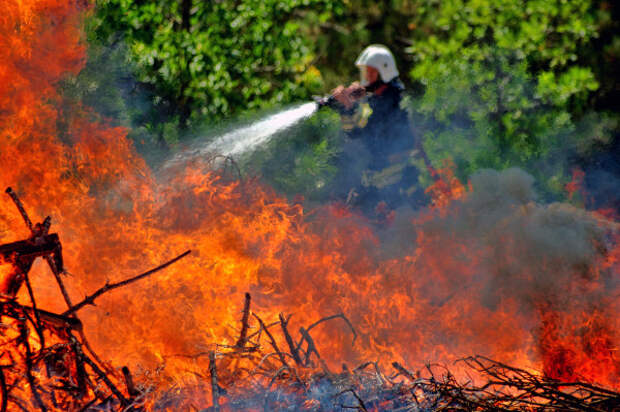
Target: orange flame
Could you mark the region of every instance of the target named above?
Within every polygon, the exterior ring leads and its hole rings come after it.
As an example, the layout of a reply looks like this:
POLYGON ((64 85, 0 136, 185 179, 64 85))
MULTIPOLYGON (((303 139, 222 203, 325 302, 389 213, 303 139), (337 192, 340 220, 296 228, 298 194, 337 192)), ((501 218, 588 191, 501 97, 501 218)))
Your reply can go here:
POLYGON ((461 198, 465 193, 465 188, 463 185, 454 174, 455 166, 451 160, 445 160, 442 168, 436 170, 429 167, 429 172, 435 181, 424 191, 431 196, 433 206, 440 209, 444 208, 453 200, 461 198))
MULTIPOLYGON (((79 313, 98 351, 115 365, 152 368, 163 364, 166 381, 181 386, 202 385, 195 396, 206 396, 209 387, 197 378, 207 367, 204 355, 217 344, 235 345, 243 292, 252 292, 254 309, 271 322, 281 312, 294 314, 292 324, 305 325, 330 314, 345 313, 361 335, 354 347, 347 325, 325 324, 312 331, 322 356, 330 365, 372 359, 418 365, 427 361, 447 362, 477 352, 522 367, 542 369, 553 378, 592 380, 619 387, 617 305, 610 298, 618 284, 618 247, 604 254, 592 239, 583 256, 566 260, 559 251, 525 246, 521 239, 544 242, 534 231, 539 227, 564 228, 576 237, 569 225, 591 226, 586 214, 528 203, 506 206, 508 211, 486 228, 473 195, 455 178, 449 165, 439 173, 444 177, 429 190, 437 207, 391 227, 386 234, 376 231, 356 215, 331 206, 318 207, 310 218, 300 204, 292 203, 255 181, 228 181, 202 162, 195 162, 156 178, 132 147, 123 130, 92 121, 88 109, 63 114, 54 85, 65 75, 78 73, 85 59, 79 23, 84 10, 65 0, 10 0, 0 20, 0 133, 0 184, 15 187, 35 219, 50 214, 63 245, 72 298, 76 301, 109 280, 120 280, 156 265, 183 250, 193 249, 192 255, 151 278, 106 295, 79 313), (606 297, 609 308, 589 308, 583 303, 559 312, 554 290, 561 294, 579 293, 606 297), (557 271, 563 273, 557 285, 549 280, 557 271), (541 311, 540 302, 548 299, 553 306, 541 311)), ((60 312, 66 309, 44 265, 35 265, 32 275, 43 308, 60 312)), ((0 196, 0 243, 28 236, 8 199, 0 196)), ((144 375, 154 380, 154 371, 144 375)))

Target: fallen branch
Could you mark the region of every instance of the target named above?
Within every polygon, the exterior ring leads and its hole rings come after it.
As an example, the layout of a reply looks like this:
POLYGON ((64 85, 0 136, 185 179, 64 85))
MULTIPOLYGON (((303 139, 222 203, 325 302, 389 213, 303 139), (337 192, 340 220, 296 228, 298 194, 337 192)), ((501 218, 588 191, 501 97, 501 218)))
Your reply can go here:
POLYGON ((0 366, 0 386, 1 390, 2 400, 0 404, 0 412, 6 412, 7 408, 8 400, 8 391, 5 377, 2 366, 1 368, 0 366))
POLYGON ((289 320, 285 319, 284 315, 280 312, 279 316, 281 328, 282 330, 294 360, 298 366, 302 366, 303 363, 299 355, 298 349, 296 348, 292 338, 288 331, 287 326, 289 320))
POLYGON ((392 366, 401 374, 406 377, 411 381, 414 382, 416 381, 416 377, 408 370, 404 367, 398 362, 394 361, 393 363, 392 361, 392 366))
POLYGON ((25 322, 19 323, 20 334, 19 338, 20 342, 25 348, 25 353, 26 375, 31 392, 37 406, 42 412, 46 412, 47 410, 37 390, 37 386, 32 373, 33 367, 33 355, 28 338, 28 330, 26 326, 25 322))
POLYGON ((309 331, 323 322, 338 318, 341 318, 350 328, 353 334, 353 338, 352 345, 356 342, 357 335, 356 331, 352 324, 346 316, 342 313, 334 315, 325 317, 315 322, 308 327, 306 329, 307 332, 311 332, 309 331))
MULTIPOLYGON (((10 196, 16 206, 26 225, 30 231, 32 236, 37 238, 48 235, 51 224, 51 217, 47 216, 42 223, 33 224, 21 201, 17 195, 10 186, 4 191, 10 196)), ((44 258, 52 271, 58 283, 62 294, 69 308, 71 304, 69 296, 59 275, 59 270, 62 270, 62 267, 59 268, 55 261, 48 255, 45 255, 44 258)))
POLYGON ((314 353, 320 362, 321 358, 319 354, 313 339, 305 328, 301 327, 300 326, 299 331, 302 337, 302 342, 305 340, 307 344, 306 356, 304 361, 304 365, 309 366, 310 356, 314 353))
POLYGON ((242 327, 239 338, 236 344, 237 347, 242 348, 245 346, 247 339, 247 333, 249 325, 249 315, 250 311, 251 295, 246 292, 245 296, 245 300, 243 312, 242 323, 242 327))
POLYGON ((270 340, 271 345, 275 351, 278 355, 282 364, 287 367, 288 367, 288 363, 287 363, 284 355, 280 350, 273 336, 268 329, 260 317, 254 313, 253 314, 253 315, 257 320, 259 322, 260 326, 265 332, 270 340))
POLYGON ((133 378, 129 369, 127 366, 123 366, 122 371, 126 386, 127 390, 127 391, 131 398, 134 398, 139 395, 139 392, 135 387, 133 380, 133 378))
POLYGON ((33 225, 21 201, 11 187, 8 187, 5 191, 11 198, 16 206, 25 223, 31 232, 33 231, 33 225))
POLYGON ((216 355, 215 351, 211 351, 209 354, 209 370, 211 378, 212 395, 213 409, 214 412, 219 412, 220 408, 219 403, 219 388, 217 378, 216 355))
POLYGON ((361 398, 352 387, 346 390, 341 392, 340 393, 336 395, 339 396, 343 394, 348 392, 352 394, 356 399, 358 401, 359 405, 358 407, 353 407, 343 406, 343 408, 352 409, 362 410, 363 411, 368 412, 368 410, 364 402, 361 398))
POLYGON ((81 359, 84 363, 88 364, 96 375, 98 375, 117 398, 120 401, 121 405, 126 406, 130 403, 116 386, 112 382, 108 377, 97 365, 97 364, 82 352, 81 355, 81 359))
POLYGON ((37 306, 33 291, 28 274, 26 273, 24 276, 24 280, 26 284, 29 296, 31 301, 34 317, 36 321, 35 326, 36 331, 39 337, 41 351, 45 346, 45 340, 43 332, 43 327, 39 311, 37 310, 37 306))
POLYGON ((63 313, 65 317, 79 310, 87 305, 94 305, 94 302, 98 297, 107 292, 142 279, 151 275, 156 272, 165 268, 191 253, 191 249, 166 262, 155 268, 131 278, 114 283, 107 283, 92 294, 63 313))

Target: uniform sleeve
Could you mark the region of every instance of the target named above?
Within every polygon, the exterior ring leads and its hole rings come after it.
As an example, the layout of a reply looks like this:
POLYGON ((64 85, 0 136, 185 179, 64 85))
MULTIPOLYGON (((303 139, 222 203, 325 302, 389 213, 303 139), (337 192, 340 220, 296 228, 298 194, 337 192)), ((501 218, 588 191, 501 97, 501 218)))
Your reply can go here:
POLYGON ((372 113, 372 110, 367 102, 361 102, 363 103, 357 104, 350 109, 340 111, 342 129, 352 138, 360 137, 356 130, 365 128, 372 113))

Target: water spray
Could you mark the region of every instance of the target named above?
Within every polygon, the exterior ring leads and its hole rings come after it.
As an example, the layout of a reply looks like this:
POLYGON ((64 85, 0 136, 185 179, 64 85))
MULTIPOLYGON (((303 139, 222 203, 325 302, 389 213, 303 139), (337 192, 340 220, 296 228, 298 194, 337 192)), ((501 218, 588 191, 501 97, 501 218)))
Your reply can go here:
POLYGON ((245 126, 239 127, 221 135, 210 142, 179 153, 168 161, 168 165, 178 164, 194 158, 208 156, 214 154, 237 157, 249 153, 266 144, 278 133, 291 127, 314 114, 319 108, 318 102, 308 102, 286 109, 245 126))
MULTIPOLYGON (((189 149, 177 154, 167 162, 167 166, 184 163, 189 160, 219 154, 224 158, 229 157, 237 158, 247 154, 270 142, 277 134, 293 126, 315 114, 320 109, 329 108, 342 113, 347 109, 333 94, 325 96, 314 96, 314 101, 297 105, 266 117, 251 124, 236 128, 223 134, 211 141, 189 149)), ((360 86, 350 93, 351 98, 358 100, 377 90, 377 83, 364 87, 360 86)), ((417 155, 421 157, 434 180, 438 180, 438 176, 421 144, 417 144, 417 155)))

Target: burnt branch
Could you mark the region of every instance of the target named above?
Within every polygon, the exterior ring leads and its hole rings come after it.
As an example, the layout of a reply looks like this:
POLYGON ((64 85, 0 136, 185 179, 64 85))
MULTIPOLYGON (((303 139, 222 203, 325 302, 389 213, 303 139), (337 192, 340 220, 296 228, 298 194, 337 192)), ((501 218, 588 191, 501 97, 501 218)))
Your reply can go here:
POLYGON ((254 313, 251 314, 256 318, 259 323, 260 327, 264 330, 270 341, 271 345, 275 351, 278 355, 280 360, 283 365, 288 367, 288 363, 287 363, 284 355, 280 350, 273 336, 260 317, 254 313))
MULTIPOLYGON (((42 223, 33 224, 21 201, 17 195, 10 186, 4 191, 10 196, 17 208, 32 236, 38 238, 48 234, 51 224, 51 217, 47 216, 42 223)), ((47 262, 55 276, 57 276, 58 270, 62 270, 62 261, 59 257, 59 252, 55 261, 48 255, 44 256, 44 258, 47 262)), ((70 307, 68 296, 63 286, 61 286, 61 291, 70 307)))
MULTIPOLYGON (((101 359, 97 354, 92 348, 89 343, 84 333, 83 329, 75 329, 78 331, 82 344, 98 364, 105 369, 108 373, 112 374, 113 372, 107 364, 101 360, 101 359)), ((77 319, 76 313, 70 316, 77 319)))
POLYGON ((299 331, 303 340, 305 340, 307 344, 306 356, 304 362, 304 366, 308 366, 310 358, 313 352, 319 361, 321 358, 319 354, 313 339, 305 328, 301 327, 300 326, 299 331))
POLYGON ((94 301, 103 294, 110 291, 127 285, 142 279, 151 275, 171 265, 177 261, 191 253, 191 251, 189 250, 153 269, 128 279, 114 283, 108 283, 96 291, 92 294, 88 296, 65 312, 62 314, 66 316, 74 313, 87 305, 94 305, 94 301))
POLYGON ((350 323, 349 319, 342 313, 334 315, 325 317, 315 322, 306 328, 307 333, 308 332, 315 327, 324 322, 327 321, 334 319, 340 318, 348 325, 351 330, 353 334, 353 339, 351 344, 354 345, 355 342, 357 337, 357 333, 351 322, 350 323))
POLYGON ((209 371, 211 379, 213 410, 215 412, 219 412, 220 408, 219 403, 219 388, 217 375, 216 358, 216 354, 214 350, 209 353, 209 371))
POLYGON ((7 408, 8 400, 8 390, 5 377, 3 370, 3 367, 0 367, 0 386, 2 399, 0 403, 0 412, 6 412, 7 408))
POLYGON ((129 402, 117 387, 112 382, 106 374, 99 368, 97 364, 82 352, 81 356, 84 363, 88 364, 95 374, 101 378, 102 380, 111 391, 118 400, 120 401, 121 405, 125 406, 129 405, 129 402))
POLYGON ((126 388, 127 386, 127 391, 130 397, 133 398, 137 397, 139 395, 139 391, 136 388, 133 381, 133 378, 129 369, 127 366, 123 366, 122 371, 125 382, 126 388))
POLYGON ((338 396, 339 396, 345 393, 350 393, 355 397, 358 402, 359 406, 357 407, 348 407, 344 406, 344 408, 355 409, 361 410, 367 412, 368 412, 368 410, 364 402, 361 398, 352 387, 348 389, 339 393, 338 396))
POLYGON ((48 410, 45 406, 37 389, 37 385, 34 378, 33 373, 33 355, 28 338, 28 330, 25 321, 19 323, 20 335, 20 343, 24 346, 25 350, 26 377, 34 400, 36 405, 42 412, 46 412, 48 410))
POLYGON ((244 310, 243 308, 242 326, 239 339, 236 344, 237 347, 242 348, 245 346, 247 339, 247 334, 249 326, 249 317, 250 311, 251 295, 246 292, 245 297, 244 310))
POLYGON ((17 195, 10 186, 5 191, 11 198, 16 206, 26 225, 32 233, 33 230, 33 225, 21 201, 17 195))
POLYGON ((37 309, 36 301, 34 295, 34 294, 29 278, 29 276, 25 273, 24 279, 27 286, 28 293, 31 301, 34 316, 35 320, 35 328, 40 340, 40 345, 41 351, 45 346, 45 340, 43 332, 43 327, 40 315, 37 309))
POLYGON ((394 361, 393 363, 392 361, 392 366, 402 375, 406 377, 410 380, 415 382, 417 378, 408 370, 404 367, 398 362, 394 361))
POLYGON ((292 355, 293 358, 298 366, 302 366, 303 363, 299 355, 299 352, 295 345, 291 336, 288 330, 287 326, 290 319, 285 319, 284 315, 280 312, 279 316, 281 328, 292 355))

